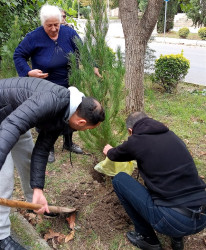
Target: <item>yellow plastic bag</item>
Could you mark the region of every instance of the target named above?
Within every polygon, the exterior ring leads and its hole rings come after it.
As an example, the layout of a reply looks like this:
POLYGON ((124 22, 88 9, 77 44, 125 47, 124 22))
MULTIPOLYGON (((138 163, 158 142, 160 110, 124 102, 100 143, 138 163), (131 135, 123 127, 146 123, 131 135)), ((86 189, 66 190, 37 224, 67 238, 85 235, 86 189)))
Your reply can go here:
POLYGON ((97 171, 106 175, 110 176, 114 176, 118 173, 120 172, 124 172, 130 175, 132 175, 133 172, 136 167, 137 166, 135 161, 125 162, 116 162, 109 160, 109 159, 107 156, 105 160, 98 163, 94 168, 97 171))

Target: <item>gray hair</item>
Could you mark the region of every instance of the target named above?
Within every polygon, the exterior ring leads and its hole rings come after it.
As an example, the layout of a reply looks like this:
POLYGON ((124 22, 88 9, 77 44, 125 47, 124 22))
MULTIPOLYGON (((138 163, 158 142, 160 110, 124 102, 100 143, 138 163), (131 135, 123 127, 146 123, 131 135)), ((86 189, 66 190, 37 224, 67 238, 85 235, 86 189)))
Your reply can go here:
POLYGON ((59 22, 61 22, 61 12, 57 6, 53 6, 48 4, 46 4, 42 6, 40 10, 40 16, 41 24, 44 25, 45 21, 49 19, 50 18, 54 17, 59 19, 59 22))
POLYGON ((132 113, 127 117, 126 121, 126 125, 127 129, 131 128, 132 130, 135 123, 143 118, 148 117, 144 112, 134 112, 132 113))

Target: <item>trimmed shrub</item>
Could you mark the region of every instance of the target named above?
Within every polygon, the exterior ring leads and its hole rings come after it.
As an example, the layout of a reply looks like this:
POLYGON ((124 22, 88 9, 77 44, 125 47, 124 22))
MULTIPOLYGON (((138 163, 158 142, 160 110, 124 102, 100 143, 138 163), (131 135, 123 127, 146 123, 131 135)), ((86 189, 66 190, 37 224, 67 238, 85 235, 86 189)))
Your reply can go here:
POLYGON ((166 92, 170 93, 175 90, 179 81, 183 79, 186 75, 190 66, 190 61, 183 56, 183 52, 182 50, 181 54, 173 55, 175 54, 167 55, 161 55, 160 58, 155 61, 155 72, 153 77, 153 81, 158 83, 163 86, 166 92))
POLYGON ((190 33, 189 28, 185 27, 183 28, 182 28, 178 31, 179 37, 183 38, 187 38, 189 34, 190 33))
POLYGON ((206 27, 203 27, 198 30, 198 34, 202 40, 206 40, 206 27))

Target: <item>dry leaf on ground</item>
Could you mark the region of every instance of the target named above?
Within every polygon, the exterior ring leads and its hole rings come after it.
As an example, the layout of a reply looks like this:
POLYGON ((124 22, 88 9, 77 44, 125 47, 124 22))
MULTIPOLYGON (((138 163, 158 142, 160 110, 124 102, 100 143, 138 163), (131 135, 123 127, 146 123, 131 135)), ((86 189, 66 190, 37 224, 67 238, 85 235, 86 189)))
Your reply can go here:
POLYGON ((204 237, 203 239, 205 246, 206 244, 206 237, 204 237))
POLYGON ((64 242, 66 236, 64 234, 60 234, 57 239, 58 243, 60 243, 60 244, 64 242))
POLYGON ((44 238, 47 242, 50 238, 51 239, 55 237, 59 237, 60 235, 60 233, 54 232, 54 231, 50 229, 49 231, 50 232, 44 235, 44 238))
POLYGON ((75 224, 76 214, 74 213, 72 214, 71 215, 71 216, 65 219, 68 221, 70 229, 74 230, 75 224))
POLYGON ((74 232, 73 229, 70 233, 70 234, 67 235, 65 239, 65 243, 67 243, 67 242, 72 240, 74 237, 74 232))

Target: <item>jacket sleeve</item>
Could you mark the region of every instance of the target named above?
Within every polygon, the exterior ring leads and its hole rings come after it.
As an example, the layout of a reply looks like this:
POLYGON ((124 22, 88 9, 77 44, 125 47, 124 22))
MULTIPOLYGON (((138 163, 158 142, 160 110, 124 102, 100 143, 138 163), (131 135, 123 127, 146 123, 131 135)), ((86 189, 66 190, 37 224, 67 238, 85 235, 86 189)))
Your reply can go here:
POLYGON ((28 60, 31 56, 33 52, 32 46, 32 42, 30 40, 30 36, 28 33, 27 35, 23 40, 18 46, 15 50, 14 55, 13 57, 15 66, 19 76, 22 77, 24 77, 28 75, 28 73, 31 69, 28 64, 27 62, 28 60))
POLYGON ((130 149, 129 143, 130 142, 126 141, 124 143, 116 147, 109 150, 107 154, 107 156, 111 161, 124 162, 128 161, 135 160, 135 158, 132 153, 130 149))
POLYGON ((54 144, 60 134, 61 131, 49 132, 42 130, 39 134, 32 154, 31 163, 31 178, 30 183, 32 188, 37 188, 42 189, 44 188, 46 167, 48 159, 49 152, 51 148, 54 144))
POLYGON ((3 120, 0 126, 0 170, 4 163, 8 153, 9 153, 18 140, 20 136, 30 129, 34 127, 39 123, 49 120, 51 120, 56 116, 58 100, 54 101, 56 96, 50 92, 46 93, 43 93, 31 96, 30 98, 25 101, 3 120))

